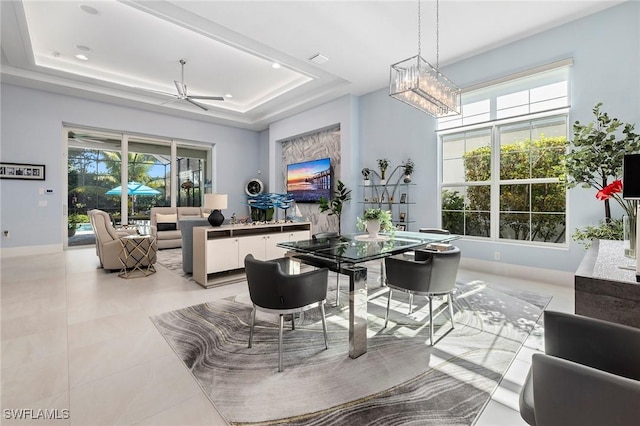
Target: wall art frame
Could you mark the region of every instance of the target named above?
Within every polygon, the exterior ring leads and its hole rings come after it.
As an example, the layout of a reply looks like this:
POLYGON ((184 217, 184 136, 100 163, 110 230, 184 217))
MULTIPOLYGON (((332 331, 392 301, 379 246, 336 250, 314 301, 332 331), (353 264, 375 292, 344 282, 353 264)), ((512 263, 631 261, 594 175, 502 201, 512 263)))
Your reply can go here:
POLYGON ((18 163, 6 162, 0 162, 0 179, 29 180, 45 181, 45 165, 18 163))

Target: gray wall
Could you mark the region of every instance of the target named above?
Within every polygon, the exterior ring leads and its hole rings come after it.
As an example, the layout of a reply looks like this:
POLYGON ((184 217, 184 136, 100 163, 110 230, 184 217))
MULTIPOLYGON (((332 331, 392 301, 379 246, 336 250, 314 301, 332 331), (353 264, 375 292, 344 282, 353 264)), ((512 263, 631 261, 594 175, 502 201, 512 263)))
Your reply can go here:
POLYGON ((4 84, 1 87, 1 161, 41 164, 46 164, 46 181, 0 181, 0 201, 1 205, 0 230, 10 229, 10 239, 0 238, 1 249, 47 246, 51 249, 60 249, 66 234, 62 211, 67 201, 67 195, 62 193, 67 176, 66 165, 63 160, 63 123, 128 132, 132 132, 183 140, 203 142, 216 146, 217 164, 213 164, 214 176, 217 192, 229 194, 229 206, 225 214, 228 218, 235 211, 247 215, 248 209, 245 205, 244 184, 258 171, 259 134, 251 131, 165 115, 4 84), (37 194, 39 188, 54 189, 54 194, 45 196, 37 194), (45 199, 48 205, 44 207, 37 207, 45 199))

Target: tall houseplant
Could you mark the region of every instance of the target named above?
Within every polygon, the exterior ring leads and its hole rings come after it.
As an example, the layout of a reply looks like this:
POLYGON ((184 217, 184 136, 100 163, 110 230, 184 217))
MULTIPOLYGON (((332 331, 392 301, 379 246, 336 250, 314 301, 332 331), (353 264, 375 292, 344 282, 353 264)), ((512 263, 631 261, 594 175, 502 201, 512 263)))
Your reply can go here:
POLYGON ((329 211, 329 216, 336 215, 338 222, 338 234, 341 235, 341 216, 344 203, 345 203, 351 199, 350 195, 352 191, 347 188, 341 180, 338 179, 336 191, 331 201, 324 197, 320 197, 320 211, 323 212, 329 211))
MULTIPOLYGON (((612 199, 618 203, 629 217, 636 217, 636 203, 622 198, 621 193, 623 183, 621 180, 624 155, 640 151, 640 136, 634 132, 634 125, 622 122, 616 118, 612 118, 605 112, 601 112, 602 103, 597 103, 593 110, 595 120, 585 125, 576 120, 573 126, 574 137, 569 153, 565 156, 567 184, 570 189, 579 185, 586 188, 594 188, 598 190, 596 197, 604 202, 605 215, 601 226, 608 226, 612 222, 610 200, 612 199), (610 184, 609 179, 614 180, 610 184)), ((598 231, 593 226, 577 230, 574 239, 591 239, 589 230, 598 231)))

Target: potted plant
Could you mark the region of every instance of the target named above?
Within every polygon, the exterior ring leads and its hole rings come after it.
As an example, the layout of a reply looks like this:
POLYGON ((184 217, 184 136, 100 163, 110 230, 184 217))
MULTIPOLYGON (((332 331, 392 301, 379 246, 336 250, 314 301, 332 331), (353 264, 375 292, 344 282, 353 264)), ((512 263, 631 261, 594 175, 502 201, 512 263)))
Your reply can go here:
MULTIPOLYGON (((571 149, 565 158, 566 165, 567 187, 572 188, 578 185, 587 188, 593 187, 598 190, 596 198, 603 201, 605 211, 604 220, 597 225, 576 230, 572 238, 577 241, 589 240, 606 235, 612 239, 623 239, 622 228, 617 224, 610 226, 613 220, 611 216, 610 199, 614 200, 620 205, 631 222, 635 225, 637 201, 623 200, 621 194, 623 183, 620 179, 624 155, 640 151, 640 135, 634 133, 634 125, 620 122, 617 118, 610 118, 607 113, 599 111, 603 103, 597 103, 593 110, 596 120, 584 126, 577 120, 573 126, 574 136, 571 149), (611 177, 613 182, 608 182, 611 177)), ((634 240, 631 247, 635 247, 635 233, 629 238, 634 240)))
POLYGON ((412 179, 412 175, 414 171, 414 162, 409 158, 406 163, 403 164, 404 170, 404 180, 403 178, 404 183, 410 183, 412 179))
POLYGON ((386 183, 385 174, 389 166, 389 160, 385 158, 383 158, 377 160, 378 166, 381 173, 381 184, 385 184, 386 183))
POLYGON ((391 212, 389 211, 378 208, 369 208, 364 211, 362 218, 359 217, 357 225, 358 229, 362 231, 366 230, 369 234, 369 238, 376 238, 379 231, 392 231, 394 228, 391 219, 391 212))
POLYGON ((336 215, 338 222, 338 234, 341 235, 341 215, 344 203, 350 200, 351 189, 349 191, 342 181, 338 179, 336 191, 331 201, 324 197, 320 197, 320 211, 323 212, 329 211, 329 216, 336 215))
POLYGON ((367 186, 370 184, 370 180, 371 170, 368 168, 363 168, 361 172, 364 178, 364 185, 367 186))
POLYGON ((73 237, 75 234, 79 226, 82 221, 82 215, 76 214, 69 214, 68 219, 68 237, 73 237))

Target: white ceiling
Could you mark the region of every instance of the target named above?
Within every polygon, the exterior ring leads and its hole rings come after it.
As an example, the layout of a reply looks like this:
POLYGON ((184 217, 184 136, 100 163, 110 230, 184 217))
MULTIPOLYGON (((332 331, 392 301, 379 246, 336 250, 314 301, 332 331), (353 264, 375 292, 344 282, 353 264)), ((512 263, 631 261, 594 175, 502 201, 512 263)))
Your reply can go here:
MULTIPOLYGON (((361 95, 386 87, 391 64, 415 55, 418 49, 417 1, 302 1, 199 1, 183 0, 161 1, 54 1, 3 1, 1 13, 2 81, 219 123, 257 130, 265 129, 271 122, 347 94, 361 95), (185 101, 169 102, 177 92, 174 80, 181 80, 180 59, 186 59, 184 79, 190 95, 232 96, 222 101, 199 101, 207 106, 207 112, 185 101), (317 52, 331 59, 321 66, 307 60, 317 52), (78 60, 75 55, 84 53, 88 61, 78 60), (94 8, 97 14, 86 13, 86 6, 94 8), (282 65, 278 70, 272 67, 274 61, 282 65)), ((439 61, 442 66, 537 33, 623 2, 610 0, 600 1, 521 1, 441 0, 440 5, 439 61)), ((436 65, 436 2, 424 0, 422 4, 422 57, 436 65)))

